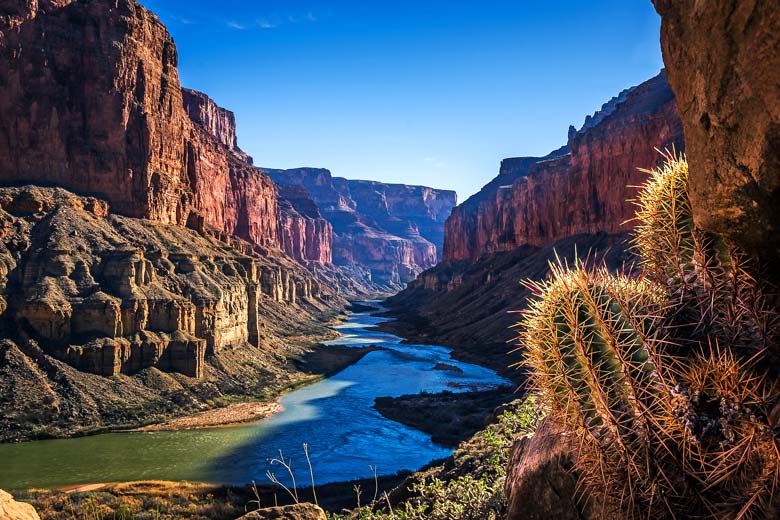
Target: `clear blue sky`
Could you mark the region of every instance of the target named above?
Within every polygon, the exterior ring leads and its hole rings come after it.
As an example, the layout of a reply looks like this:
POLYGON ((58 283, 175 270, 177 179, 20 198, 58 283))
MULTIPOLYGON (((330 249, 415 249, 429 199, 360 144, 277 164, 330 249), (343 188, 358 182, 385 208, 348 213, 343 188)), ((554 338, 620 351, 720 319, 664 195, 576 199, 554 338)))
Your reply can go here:
POLYGON ((496 175, 501 158, 523 155, 543 155, 565 142, 569 123, 579 127, 586 116, 619 91, 654 76, 662 66, 658 37, 660 21, 649 0, 571 0, 387 1, 145 0, 144 4, 158 14, 175 38, 180 56, 180 74, 183 85, 203 91, 237 114, 239 143, 262 167, 287 168, 302 166, 328 167, 336 175, 456 189, 462 201, 496 175))

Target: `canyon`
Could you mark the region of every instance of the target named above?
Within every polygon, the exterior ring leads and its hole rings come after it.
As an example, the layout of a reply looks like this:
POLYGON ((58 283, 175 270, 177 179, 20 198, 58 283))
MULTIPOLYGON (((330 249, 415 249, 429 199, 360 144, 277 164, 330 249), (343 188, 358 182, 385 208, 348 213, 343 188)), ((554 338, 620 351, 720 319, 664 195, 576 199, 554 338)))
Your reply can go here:
POLYGON ((0 348, 0 441, 70 435, 144 424, 207 409, 233 396, 270 399, 284 388, 312 377, 289 361, 309 354, 319 340, 333 335, 327 325, 347 304, 346 298, 390 291, 436 262, 443 238, 443 222, 455 202, 454 194, 425 188, 342 180, 355 193, 343 192, 355 217, 354 238, 342 227, 339 234, 306 186, 272 181, 275 171, 255 167, 253 158, 239 148, 235 115, 203 93, 180 86, 177 51, 173 39, 157 17, 134 0, 72 2, 68 0, 29 2, 6 0, 0 7, 0 185, 0 348), (359 204, 375 211, 355 212, 359 204))
POLYGON ((640 168, 651 168, 663 160, 658 150, 683 150, 683 131, 673 93, 663 73, 620 94, 587 119, 581 129, 570 128, 568 143, 544 157, 522 157, 503 160, 497 178, 453 210, 445 225, 443 262, 424 272, 404 290, 389 299, 390 314, 398 320, 382 325, 388 330, 418 341, 454 346, 458 358, 486 363, 508 377, 519 380, 523 375, 509 365, 519 360, 519 355, 509 356, 516 312, 531 293, 520 281, 545 278, 550 262, 558 258, 570 262, 576 257, 600 258, 613 268, 631 264, 631 256, 626 240, 634 210, 631 200, 647 175, 640 168))
POLYGON ((456 192, 430 188, 333 177, 329 169, 299 168, 288 170, 264 170, 278 185, 304 187, 333 228, 333 262, 364 282, 376 284, 387 292, 394 292, 402 288, 422 271, 435 265, 440 258, 444 236, 444 223, 456 201, 456 192))

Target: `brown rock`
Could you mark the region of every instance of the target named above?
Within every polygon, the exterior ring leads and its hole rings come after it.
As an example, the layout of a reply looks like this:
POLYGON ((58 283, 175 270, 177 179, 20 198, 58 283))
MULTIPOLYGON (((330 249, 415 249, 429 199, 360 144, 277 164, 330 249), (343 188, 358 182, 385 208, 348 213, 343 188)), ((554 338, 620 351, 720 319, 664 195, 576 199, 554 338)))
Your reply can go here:
POLYGON ((0 289, 5 302, 4 315, 15 321, 24 341, 28 337, 40 343, 44 351, 83 371, 106 376, 135 373, 150 367, 198 378, 204 377, 205 358, 249 343, 259 347, 261 314, 267 298, 279 303, 317 303, 322 287, 297 264, 285 265, 283 258, 248 256, 215 239, 208 239, 180 226, 159 227, 154 222, 89 211, 103 205, 58 189, 26 187, 22 188, 0 188, 0 207, 16 214, 0 210, 0 218, 8 232, 0 241, 0 289))
POLYGON ((314 504, 304 503, 278 507, 267 508, 251 512, 241 517, 237 520, 326 520, 327 518, 323 510, 314 504))
POLYGON ((11 495, 0 489, 0 517, 4 520, 40 520, 39 516, 32 505, 15 501, 11 495))
POLYGON ((277 185, 277 196, 280 208, 279 237, 282 249, 291 256, 304 263, 313 262, 328 264, 332 263, 332 246, 333 234, 332 225, 323 216, 305 188, 301 186, 293 186, 277 185))
POLYGON ((751 253, 774 265, 780 257, 780 100, 780 3, 774 0, 654 0, 655 7, 662 18, 661 43, 670 83, 676 94, 685 132, 686 147, 690 168, 691 198, 696 222, 704 229, 730 237, 751 253))
POLYGON ((552 422, 544 420, 534 434, 519 439, 513 447, 508 469, 505 488, 508 504, 507 520, 545 520, 553 518, 561 520, 580 520, 588 518, 598 518, 578 498, 577 479, 573 471, 573 447, 552 422))
POLYGON ((543 158, 521 158, 504 160, 498 177, 477 194, 453 210, 446 224, 444 244, 444 261, 451 262, 463 260, 474 261, 484 254, 513 250, 525 244, 543 247, 563 238, 582 233, 621 233, 631 229, 634 206, 630 201, 647 176, 637 168, 650 168, 659 162, 660 156, 656 150, 673 146, 682 149, 682 128, 676 112, 674 96, 662 74, 622 95, 623 101, 605 105, 606 114, 600 113, 587 121, 583 129, 572 134, 567 146, 543 158))
MULTIPOLYGON (((251 166, 251 159, 237 147, 235 117, 203 94, 181 88, 178 77, 176 47, 159 19, 134 0, 111 2, 84 2, 7 0, 9 15, 0 18, 0 160, 0 182, 16 184, 26 182, 60 186, 108 201, 115 213, 173 224, 187 224, 191 211, 198 210, 205 224, 263 247, 278 248, 278 210, 274 185, 264 174, 251 166)), ((107 208, 94 207, 95 214, 107 214, 107 208)), ((37 211, 34 207, 23 207, 19 202, 19 211, 37 211)))

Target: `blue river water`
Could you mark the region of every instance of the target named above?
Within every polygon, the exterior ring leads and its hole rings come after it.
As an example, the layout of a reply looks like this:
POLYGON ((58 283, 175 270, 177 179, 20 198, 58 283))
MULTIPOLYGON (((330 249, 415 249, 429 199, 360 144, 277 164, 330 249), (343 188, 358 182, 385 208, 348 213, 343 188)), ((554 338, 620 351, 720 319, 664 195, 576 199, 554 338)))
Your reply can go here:
POLYGON ((355 313, 337 329, 344 335, 328 344, 358 347, 376 345, 386 349, 368 353, 358 362, 332 377, 290 393, 280 399, 285 411, 259 422, 233 427, 165 432, 122 432, 72 439, 52 440, 0 445, 0 489, 18 489, 154 479, 199 481, 231 484, 268 483, 266 472, 271 468, 281 477, 278 466, 271 467, 269 460, 281 452, 291 461, 297 479, 304 481, 309 477, 302 446, 308 444, 316 480, 319 484, 370 477, 372 465, 380 475, 417 469, 432 460, 448 456, 452 450, 432 442, 430 436, 383 417, 372 406, 376 397, 431 392, 488 389, 508 382, 489 369, 451 359, 447 347, 403 344, 396 335, 366 329, 384 320, 366 313, 355 313), (433 370, 438 362, 456 366, 463 372, 433 370))

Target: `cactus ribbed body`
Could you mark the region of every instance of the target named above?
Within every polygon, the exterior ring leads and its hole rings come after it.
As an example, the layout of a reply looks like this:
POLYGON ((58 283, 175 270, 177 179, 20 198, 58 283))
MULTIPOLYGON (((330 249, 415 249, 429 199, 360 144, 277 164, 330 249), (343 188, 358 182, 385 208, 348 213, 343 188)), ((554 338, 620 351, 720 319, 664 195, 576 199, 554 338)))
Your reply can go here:
POLYGON ((651 178, 639 193, 633 244, 643 271, 658 284, 666 288, 670 301, 674 306, 674 320, 677 325, 691 325, 685 336, 678 338, 682 343, 703 342, 714 339, 748 357, 773 345, 778 317, 769 311, 760 284, 745 270, 746 258, 735 248, 730 246, 718 237, 696 229, 689 197, 688 178, 688 164, 685 158, 670 155, 663 166, 650 172, 651 178))
MULTIPOLYGON (((603 270, 588 270, 578 265, 573 269, 553 265, 553 275, 550 281, 531 286, 541 296, 532 301, 523 321, 522 341, 526 351, 526 363, 532 370, 532 381, 542 403, 584 447, 580 460, 580 470, 598 481, 601 491, 629 482, 634 486, 641 482, 648 489, 660 489, 662 472, 657 471, 657 459, 662 456, 656 434, 658 424, 666 417, 663 403, 671 393, 658 349, 664 340, 660 311, 663 307, 663 295, 653 283, 625 276, 614 276, 603 270)), ((635 501, 633 507, 644 510, 653 497, 645 496, 635 501)))

